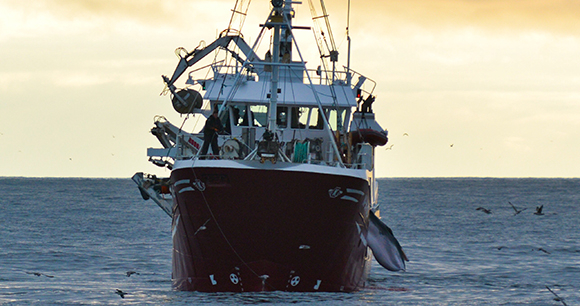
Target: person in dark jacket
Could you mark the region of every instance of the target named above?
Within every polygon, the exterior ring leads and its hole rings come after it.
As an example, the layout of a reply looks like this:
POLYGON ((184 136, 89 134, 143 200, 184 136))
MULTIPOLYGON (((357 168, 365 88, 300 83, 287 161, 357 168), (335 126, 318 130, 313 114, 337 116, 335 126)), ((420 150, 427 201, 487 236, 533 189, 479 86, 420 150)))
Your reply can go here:
POLYGON ((204 142, 200 154, 203 160, 207 154, 210 144, 211 144, 212 153, 215 155, 219 155, 218 143, 217 142, 219 132, 223 131, 223 127, 220 120, 218 116, 218 110, 219 109, 215 108, 211 116, 207 119, 203 130, 204 132, 204 142))

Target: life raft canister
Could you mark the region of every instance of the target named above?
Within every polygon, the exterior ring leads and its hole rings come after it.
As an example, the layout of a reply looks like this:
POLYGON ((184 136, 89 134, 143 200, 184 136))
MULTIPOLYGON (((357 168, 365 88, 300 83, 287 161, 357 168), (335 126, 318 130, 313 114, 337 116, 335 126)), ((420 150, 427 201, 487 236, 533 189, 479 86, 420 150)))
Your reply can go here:
POLYGON ((358 130, 351 132, 352 136, 352 143, 355 144, 364 142, 368 143, 373 146, 381 146, 385 145, 388 141, 388 137, 384 131, 379 131, 372 129, 358 129, 358 130))

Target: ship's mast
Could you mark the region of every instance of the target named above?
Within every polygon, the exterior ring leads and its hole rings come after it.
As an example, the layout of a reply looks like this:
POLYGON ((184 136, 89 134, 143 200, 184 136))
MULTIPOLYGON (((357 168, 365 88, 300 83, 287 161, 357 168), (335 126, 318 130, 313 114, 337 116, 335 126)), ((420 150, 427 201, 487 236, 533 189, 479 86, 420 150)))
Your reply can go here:
POLYGON ((348 0, 347 21, 347 25, 346 29, 347 39, 348 48, 347 55, 347 84, 350 88, 351 84, 351 78, 352 78, 350 69, 351 63, 351 48, 350 27, 350 18, 351 2, 352 1, 348 0))
POLYGON ((273 47, 272 68, 270 92, 270 102, 269 113, 268 128, 275 136, 276 134, 277 99, 278 93, 279 71, 280 55, 280 38, 281 26, 283 23, 283 9, 284 0, 272 0, 272 4, 274 7, 273 12, 271 15, 270 22, 273 27, 273 47))
POLYGON ((270 102, 268 124, 268 129, 274 134, 276 134, 277 126, 276 122, 277 112, 277 106, 278 88, 281 59, 290 62, 291 58, 292 40, 291 33, 291 29, 285 27, 291 25, 292 13, 292 3, 281 0, 272 0, 273 10, 270 17, 269 23, 273 30, 272 57, 272 67, 270 93, 270 102))

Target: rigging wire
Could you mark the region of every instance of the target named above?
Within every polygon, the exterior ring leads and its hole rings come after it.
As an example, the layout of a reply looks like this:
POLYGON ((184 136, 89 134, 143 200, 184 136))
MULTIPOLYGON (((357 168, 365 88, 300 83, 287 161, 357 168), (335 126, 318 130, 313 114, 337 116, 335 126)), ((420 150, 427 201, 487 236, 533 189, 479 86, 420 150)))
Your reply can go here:
MULTIPOLYGON (((229 247, 242 264, 248 268, 256 277, 260 277, 257 272, 253 270, 237 251, 234 246, 228 238, 226 234, 220 225, 209 203, 204 191, 201 191, 201 195, 203 199, 204 203, 220 234, 229 247)), ((326 113, 319 100, 319 105, 320 109, 319 110, 325 118, 326 127, 324 128, 331 130, 326 113)), ((332 45, 332 49, 336 51, 334 40, 331 33, 327 18, 325 18, 329 30, 330 40, 330 44, 332 45)), ((290 82, 290 90, 295 106, 296 104, 296 93, 293 86, 293 82, 290 82)), ((338 112, 338 108, 336 94, 332 88, 334 84, 331 84, 331 94, 333 98, 334 104, 338 112)), ((195 179, 198 180, 198 177, 195 169, 194 169, 197 159, 193 159, 193 162, 191 166, 191 170, 195 179)), ((246 73, 251 73, 250 69, 244 64, 241 68, 240 75, 244 75, 246 73)), ((228 54, 226 51, 226 60, 223 61, 230 64, 223 65, 227 67, 231 65, 232 60, 238 61, 231 55, 228 61, 228 54)), ((235 15, 239 13, 234 10, 232 14, 228 28, 228 33, 230 33, 233 20, 235 15)), ((292 78, 292 70, 287 68, 283 75, 287 78, 292 78)), ((230 94, 231 96, 239 87, 239 82, 238 84, 234 84, 230 94)), ((259 46, 263 39, 263 35, 260 35, 255 44, 259 46)), ((188 113, 179 129, 180 133, 185 123, 189 117, 188 113)), ((326 61, 322 60, 325 65, 325 76, 328 83, 328 69, 326 69, 326 61)), ((288 110, 288 118, 287 125, 291 124, 292 119, 290 114, 290 110, 288 110)), ((317 92, 312 86, 312 82, 309 77, 311 87, 315 96, 318 94, 322 94, 317 92)), ((323 51, 321 47, 320 43, 317 39, 320 54, 322 55, 323 51)), ((244 2, 244 1, 236 0, 236 9, 239 2, 242 7, 244 2)), ((241 18, 240 23, 240 28, 242 27, 245 20, 245 18, 241 18)), ((214 59, 214 63, 216 63, 217 57, 220 50, 217 50, 214 59)), ((296 43, 294 36, 292 36, 292 40, 293 39, 299 54, 300 52, 296 43)), ((324 37, 324 35, 322 35, 327 48, 329 48, 328 43, 324 37)), ((276 94, 277 89, 271 89, 271 94, 276 94)), ((284 84, 284 92, 286 92, 286 86, 288 86, 287 81, 284 84)), ((190 239, 186 229, 184 226, 185 235, 190 239)), ((324 15, 327 16, 326 9, 323 4, 324 15)), ((262 93, 265 93, 266 90, 265 85, 262 89, 262 93)), ((340 154, 337 148, 338 158, 340 162, 340 154)), ((298 132, 301 135, 303 131, 299 129, 298 132)), ((181 209, 179 205, 178 206, 181 216, 181 209)), ((190 245, 190 253, 193 254, 192 250, 190 245)), ((283 101, 289 104, 292 103, 284 100, 283 101)), ((206 77, 211 72, 208 70, 206 77)), ((331 141, 336 145, 332 137, 331 141)), ((227 102, 227 98, 224 101, 225 104, 227 102)), ((296 110, 300 109, 296 105, 296 110)), ((270 287, 273 285, 266 284, 270 287)), ((304 68, 306 71, 306 67, 304 64, 304 68)), ((220 85, 224 86, 224 82, 220 85)), ((249 107, 246 111, 250 111, 249 107)), ((177 138, 176 142, 180 140, 177 138)), ((347 34, 348 32, 348 26, 347 28, 347 34)), ((252 50, 256 50, 253 47, 252 50)), ((302 54, 300 56, 302 59, 302 54)), ((252 124, 250 122, 250 127, 252 124)), ((248 6, 249 8, 249 1, 248 6)), ((350 6, 350 0, 349 3, 350 6)), ((247 13, 247 7, 246 10, 247 13)), ((316 39, 316 33, 315 36, 316 39)), ((199 122, 199 116, 198 119, 199 122)))
POLYGON ((244 11, 244 0, 236 0, 236 2, 232 11, 232 15, 231 15, 228 27, 226 31, 227 31, 228 34, 230 31, 234 31, 241 34, 245 21, 249 7, 251 3, 251 0, 248 1, 246 5, 244 11), (233 29, 232 26, 234 22, 237 15, 241 15, 242 16, 239 21, 239 29, 233 29))
MULTIPOLYGON (((245 266, 257 277, 260 278, 260 275, 250 267, 248 263, 242 258, 228 238, 217 220, 203 191, 201 191, 202 198, 209 212, 221 235, 232 251, 241 262, 245 266)), ((263 29, 251 50, 255 52, 257 46, 262 42, 263 36, 263 29)), ((194 157, 191 170, 195 179, 198 180, 198 177, 194 169, 195 164, 197 160, 194 157)), ((245 72, 250 74, 250 69, 248 69, 245 64, 241 67, 240 76, 245 72)), ((233 85, 234 87, 230 93, 231 96, 239 87, 239 82, 235 82, 238 83, 233 85)), ((231 29, 231 26, 234 16, 237 12, 234 11, 228 27, 228 33, 231 29)), ((219 50, 217 50, 214 59, 214 64, 218 56, 219 50)), ((273 289, 272 285, 264 283, 267 285, 273 289)), ((223 103, 225 104, 227 101, 227 96, 223 103)), ((246 13, 249 6, 250 0, 246 9, 246 13)), ((226 55, 226 60, 223 61, 227 63, 227 52, 226 55)), ((239 0, 235 2, 237 7, 239 0)), ((223 87, 224 83, 221 84, 223 87)))
MULTIPOLYGON (((249 271, 257 277, 260 278, 260 275, 253 269, 249 265, 241 256, 227 237, 214 214, 205 195, 204 191, 200 191, 204 202, 217 228, 221 235, 232 251, 242 264, 247 267, 249 271)), ((197 160, 193 158, 193 163, 190 169, 191 169, 193 175, 196 181, 199 179, 194 169, 195 164, 197 160)), ((271 284, 267 284, 269 287, 274 288, 271 284)))
MULTIPOLYGON (((291 35, 293 41, 299 56, 306 72, 306 75, 308 79, 309 85, 314 95, 316 101, 318 105, 319 111, 324 114, 324 109, 320 100, 318 93, 315 89, 313 84, 312 79, 306 68, 306 65, 298 44, 294 35, 291 35)), ((330 142, 332 146, 338 160, 338 164, 343 168, 345 167, 344 163, 340 157, 341 155, 337 144, 327 119, 325 115, 322 117, 324 122, 325 130, 328 131, 330 142)), ((284 20, 289 30, 291 26, 288 20, 284 20)), ((336 102, 336 96, 335 99, 336 102)))
POLYGON ((332 51, 334 51, 336 50, 336 46, 333 35, 330 23, 328 16, 329 16, 327 12, 326 7, 323 0, 320 0, 321 5, 324 18, 331 43, 332 51))
MULTIPOLYGON (((312 0, 309 0, 309 4, 311 12, 313 23, 315 25, 315 29, 313 32, 321 58, 322 65, 324 68, 324 77, 325 83, 329 86, 334 108, 338 115, 339 111, 338 100, 334 84, 335 80, 335 65, 333 60, 332 79, 328 75, 329 70, 328 63, 326 59, 332 55, 325 55, 324 44, 330 53, 337 52, 336 46, 329 21, 329 16, 323 0, 319 0, 324 14, 318 17, 312 0), (320 18, 324 18, 330 41, 331 47, 329 47, 328 42, 321 26, 318 21, 320 18), (320 32, 320 36, 317 38, 317 32, 320 32)), ((343 123, 337 123, 337 127, 343 127, 343 123)), ((322 81, 323 77, 321 72, 320 78, 322 81)), ((326 116, 326 112, 322 113, 326 116)))

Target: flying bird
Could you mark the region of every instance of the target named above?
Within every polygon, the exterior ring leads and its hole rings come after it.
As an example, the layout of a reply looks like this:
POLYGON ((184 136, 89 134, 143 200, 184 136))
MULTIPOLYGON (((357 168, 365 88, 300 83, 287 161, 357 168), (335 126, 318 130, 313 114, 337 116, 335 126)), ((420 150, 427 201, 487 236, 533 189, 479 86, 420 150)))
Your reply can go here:
POLYGON ((536 212, 533 213, 536 215, 543 215, 542 209, 543 211, 543 205, 536 207, 536 212))
POLYGON ((552 254, 550 252, 542 248, 539 248, 536 250, 541 251, 547 254, 552 254))
POLYGON ((45 273, 33 272, 25 272, 28 274, 34 275, 40 277, 40 276, 44 276, 49 278, 53 278, 55 276, 44 274, 45 273))
POLYGON ((482 208, 484 207, 479 207, 475 209, 477 210, 481 210, 485 213, 487 214, 491 214, 491 210, 490 209, 482 208))
POLYGON ((139 275, 141 274, 135 271, 127 271, 126 273, 127 277, 129 277, 134 274, 139 275))
POLYGON ((408 133, 404 133, 403 136, 409 136, 409 134, 408 133))
POLYGON ((127 293, 122 291, 118 289, 116 289, 115 293, 119 295, 121 298, 125 298, 125 296, 127 293))
POLYGON ((385 150, 391 150, 394 145, 393 143, 391 146, 390 144, 390 146, 385 148, 385 150))
POLYGON ((509 204, 511 205, 515 212, 514 215, 516 215, 520 213, 525 210, 527 209, 525 208, 524 208, 520 210, 517 209, 512 203, 508 201, 509 204))

